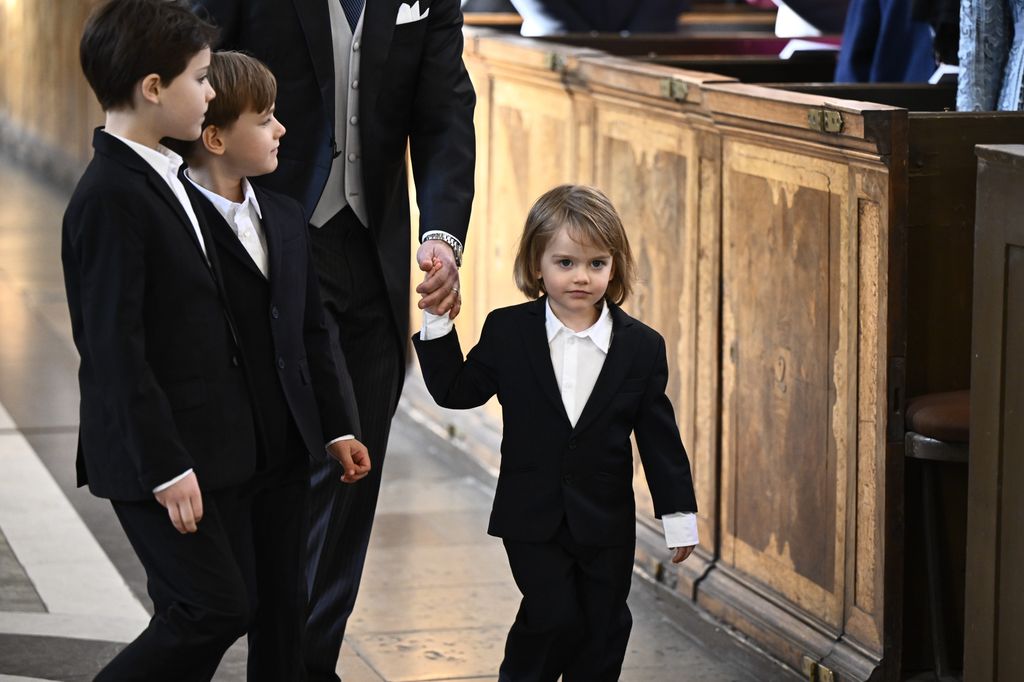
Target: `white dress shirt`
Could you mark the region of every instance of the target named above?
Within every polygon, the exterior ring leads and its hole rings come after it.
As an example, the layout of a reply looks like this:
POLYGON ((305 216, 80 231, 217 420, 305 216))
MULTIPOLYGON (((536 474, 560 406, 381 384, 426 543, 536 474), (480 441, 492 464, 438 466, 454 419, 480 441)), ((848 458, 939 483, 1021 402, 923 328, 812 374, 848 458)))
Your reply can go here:
MULTIPOLYGON (((605 361, 612 338, 612 321, 610 311, 606 303, 594 325, 580 332, 575 332, 564 325, 555 314, 547 302, 545 324, 552 364, 564 407, 571 424, 575 426, 588 400, 605 361)), ((696 514, 679 512, 663 515, 662 519, 667 546, 671 548, 682 547, 698 544, 696 514)), ((426 340, 439 338, 449 333, 455 324, 447 315, 437 316, 424 309, 421 339, 426 340)))
POLYGON ((213 205, 238 238, 241 244, 265 278, 269 278, 269 264, 266 237, 261 224, 262 213, 251 184, 246 178, 242 179, 243 200, 238 204, 198 184, 186 171, 186 176, 193 186, 205 196, 213 205))
MULTIPOLYGON (((191 223, 203 253, 206 258, 206 245, 200 230, 197 217, 183 185, 178 177, 178 173, 183 161, 179 155, 162 145, 154 149, 112 133, 106 133, 122 142, 135 152, 154 169, 157 174, 166 182, 186 213, 191 223)), ((153 489, 154 494, 166 489, 188 476, 194 470, 190 468, 181 474, 153 489)))

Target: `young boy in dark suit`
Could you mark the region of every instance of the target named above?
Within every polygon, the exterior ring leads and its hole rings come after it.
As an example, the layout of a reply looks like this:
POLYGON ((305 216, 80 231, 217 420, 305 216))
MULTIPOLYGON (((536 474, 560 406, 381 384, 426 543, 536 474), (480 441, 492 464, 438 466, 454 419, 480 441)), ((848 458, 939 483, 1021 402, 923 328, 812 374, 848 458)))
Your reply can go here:
POLYGON ((533 301, 490 312, 478 342, 464 361, 450 316, 426 313, 422 332, 413 338, 428 389, 439 405, 460 410, 479 406, 496 394, 503 410, 502 462, 488 532, 503 539, 513 576, 524 598, 508 636, 500 674, 501 681, 565 682, 614 682, 619 676, 632 623, 626 600, 630 588, 635 541, 635 506, 632 488, 633 461, 630 435, 634 433, 658 517, 664 520, 667 546, 674 549, 673 562, 685 561, 697 542, 695 500, 688 461, 665 389, 668 377, 665 342, 657 332, 623 312, 619 306, 630 294, 635 267, 626 234, 615 210, 604 194, 590 187, 564 185, 540 197, 528 216, 515 263, 515 283, 533 301))
POLYGON ((252 485, 254 525, 260 532, 254 539, 256 612, 250 633, 249 679, 296 680, 303 676, 302 637, 306 615, 304 567, 309 457, 324 458, 324 445, 339 463, 337 475, 344 483, 359 480, 370 470, 366 449, 351 434, 350 406, 344 404, 326 327, 301 206, 289 197, 251 185, 246 177, 270 173, 277 167, 277 150, 285 129, 274 116, 276 81, 268 68, 254 58, 238 52, 219 52, 212 54, 208 77, 218 95, 207 111, 200 140, 180 146, 187 161, 186 188, 209 227, 221 266, 221 272, 253 391, 262 460, 252 485))
POLYGON ((178 174, 181 158, 160 144, 161 138, 196 139, 213 92, 206 78, 215 29, 195 17, 184 0, 112 0, 97 7, 86 24, 80 47, 82 68, 106 114, 106 124, 94 134, 95 155, 72 196, 63 222, 62 261, 74 339, 80 355, 80 427, 77 466, 79 484, 110 501, 146 573, 155 613, 147 628, 100 672, 96 680, 203 681, 211 679, 225 650, 249 628, 253 609, 246 578, 254 572, 253 525, 247 488, 260 460, 251 394, 235 324, 227 308, 213 238, 192 206, 178 174))

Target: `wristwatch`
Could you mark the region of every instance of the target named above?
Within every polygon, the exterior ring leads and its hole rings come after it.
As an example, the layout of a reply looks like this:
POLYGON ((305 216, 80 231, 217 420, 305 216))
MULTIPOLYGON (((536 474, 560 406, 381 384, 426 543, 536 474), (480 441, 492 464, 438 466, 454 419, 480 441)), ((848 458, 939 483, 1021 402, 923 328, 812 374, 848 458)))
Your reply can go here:
POLYGON ((462 262, 463 248, 462 244, 454 236, 442 231, 431 231, 424 234, 421 239, 421 243, 430 240, 439 240, 444 242, 450 246, 453 250, 456 267, 461 267, 462 262))

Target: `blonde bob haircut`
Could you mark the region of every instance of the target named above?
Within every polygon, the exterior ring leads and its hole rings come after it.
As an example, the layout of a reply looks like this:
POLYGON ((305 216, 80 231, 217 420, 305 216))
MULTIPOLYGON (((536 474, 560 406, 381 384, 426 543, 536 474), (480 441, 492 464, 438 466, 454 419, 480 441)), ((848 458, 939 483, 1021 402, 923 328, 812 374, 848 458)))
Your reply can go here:
POLYGON ((632 293, 636 268, 626 233, 619 216, 607 196, 599 190, 590 186, 565 184, 553 188, 539 198, 529 212, 514 263, 514 279, 517 286, 528 298, 535 299, 546 293, 543 282, 538 275, 542 256, 550 241, 563 226, 567 229, 570 237, 579 243, 596 245, 608 250, 612 256, 613 274, 606 293, 606 298, 616 304, 622 304, 632 293))

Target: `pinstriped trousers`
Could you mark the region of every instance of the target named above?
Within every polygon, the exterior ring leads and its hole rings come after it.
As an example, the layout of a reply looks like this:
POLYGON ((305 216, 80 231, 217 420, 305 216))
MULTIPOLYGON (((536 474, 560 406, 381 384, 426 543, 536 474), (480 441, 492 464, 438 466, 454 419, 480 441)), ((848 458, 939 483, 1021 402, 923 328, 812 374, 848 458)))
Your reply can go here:
POLYGON ((309 537, 306 572, 309 591, 309 607, 304 654, 308 679, 313 682, 338 680, 335 670, 346 624, 355 604, 379 491, 388 436, 402 384, 402 356, 375 245, 369 232, 358 220, 348 206, 321 228, 311 228, 313 259, 319 277, 322 296, 338 364, 346 366, 353 382, 347 402, 356 406, 360 440, 367 446, 372 462, 371 474, 354 485, 340 483, 341 467, 332 459, 311 465, 309 537))

